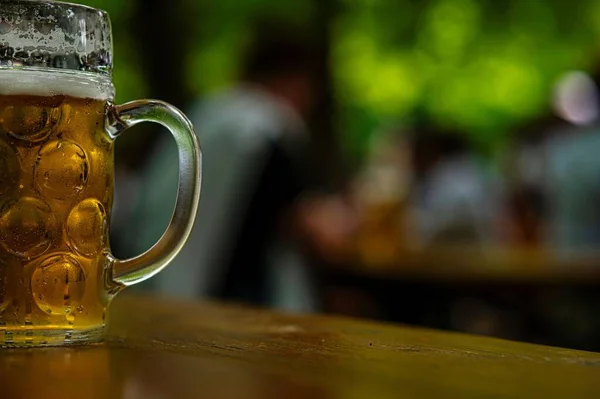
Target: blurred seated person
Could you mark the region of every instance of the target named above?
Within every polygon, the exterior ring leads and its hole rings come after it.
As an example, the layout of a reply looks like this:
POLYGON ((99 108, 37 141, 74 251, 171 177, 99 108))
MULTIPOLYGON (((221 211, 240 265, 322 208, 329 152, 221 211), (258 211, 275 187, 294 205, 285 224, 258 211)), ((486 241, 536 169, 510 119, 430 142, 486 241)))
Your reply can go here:
POLYGON ((581 250, 598 250, 600 246, 600 161, 598 155, 600 148, 600 96, 598 90, 600 79, 600 71, 592 76, 580 71, 573 71, 567 73, 557 81, 553 98, 554 112, 569 124, 553 129, 545 145, 547 164, 547 178, 545 182, 548 192, 550 218, 548 236, 549 244, 555 249, 566 254, 581 250))
POLYGON ((511 151, 516 159, 517 187, 513 187, 512 197, 516 219, 520 219, 523 233, 528 232, 541 243, 560 253, 569 254, 579 250, 596 249, 600 246, 600 213, 598 203, 600 196, 600 162, 596 154, 600 149, 600 137, 598 130, 598 117, 600 112, 597 85, 593 78, 581 71, 570 71, 557 80, 553 94, 553 109, 518 130, 519 146, 511 151), (538 228, 533 228, 536 223, 538 228))
POLYGON ((423 129, 416 134, 414 141, 414 166, 416 181, 413 199, 417 213, 419 235, 424 247, 455 244, 464 245, 492 244, 497 238, 496 224, 501 210, 501 186, 500 181, 491 170, 483 159, 470 149, 465 139, 454 133, 439 132, 428 129, 423 129))
POLYGON ((507 186, 506 191, 507 214, 503 224, 504 231, 507 244, 517 247, 540 248, 546 246, 549 219, 548 174, 547 150, 549 139, 557 132, 563 130, 566 126, 565 122, 552 113, 546 113, 525 122, 516 128, 513 135, 511 145, 506 148, 503 155, 503 167, 506 173, 507 186))
MULTIPOLYGON (((202 191, 197 221, 190 239, 182 252, 169 267, 146 287, 165 294, 189 297, 212 297, 261 305, 278 306, 278 296, 292 295, 291 310, 314 310, 312 280, 298 243, 309 246, 311 251, 327 258, 327 251, 345 243, 354 228, 353 213, 341 198, 320 196, 315 189, 319 172, 311 169, 310 136, 304 121, 310 117, 314 102, 314 71, 316 56, 309 42, 282 30, 272 30, 258 36, 245 61, 241 81, 234 86, 198 102, 188 113, 197 131, 203 151, 203 170, 202 191), (286 276, 281 276, 281 268, 286 268, 286 276)), ((162 233, 171 215, 176 193, 178 160, 174 142, 166 135, 159 144, 143 177, 146 195, 137 208, 136 226, 141 225, 141 234, 134 238, 133 245, 140 251, 149 248, 162 233)))

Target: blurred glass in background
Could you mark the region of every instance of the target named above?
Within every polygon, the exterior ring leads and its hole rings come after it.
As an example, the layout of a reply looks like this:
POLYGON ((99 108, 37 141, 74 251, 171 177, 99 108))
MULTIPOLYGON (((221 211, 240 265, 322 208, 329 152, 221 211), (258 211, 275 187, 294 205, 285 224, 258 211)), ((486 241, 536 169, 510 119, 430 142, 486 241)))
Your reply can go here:
MULTIPOLYGON (((560 0, 398 0, 252 0, 173 0, 150 7, 144 1, 90 0, 81 2, 110 11, 114 23, 117 102, 142 97, 163 98, 191 114, 205 150, 205 179, 199 219, 191 242, 168 272, 144 289, 168 295, 229 299, 297 311, 322 311, 376 318, 587 349, 600 349, 599 301, 600 265, 600 145, 598 87, 600 75, 600 1, 567 2, 560 0)), ((115 253, 124 257, 148 248, 165 229, 174 202, 176 174, 175 148, 160 130, 141 125, 117 146, 118 184, 112 240, 115 253), (146 164, 141 161, 147 151, 153 153, 146 164)))

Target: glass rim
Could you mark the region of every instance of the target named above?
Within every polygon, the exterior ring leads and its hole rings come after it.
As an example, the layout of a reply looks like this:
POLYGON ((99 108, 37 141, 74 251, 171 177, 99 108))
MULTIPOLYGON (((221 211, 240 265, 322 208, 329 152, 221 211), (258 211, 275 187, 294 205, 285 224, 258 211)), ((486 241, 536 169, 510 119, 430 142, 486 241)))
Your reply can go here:
POLYGON ((89 6, 68 2, 49 0, 0 0, 0 13, 3 17, 0 21, 0 66, 17 68, 32 67, 43 67, 49 70, 64 69, 84 71, 112 76, 113 64, 113 42, 110 16, 106 11, 89 6))
POLYGON ((108 15, 108 14, 105 10, 82 4, 65 1, 47 0, 0 0, 0 3, 23 3, 40 4, 44 4, 63 5, 68 6, 95 11, 108 15))

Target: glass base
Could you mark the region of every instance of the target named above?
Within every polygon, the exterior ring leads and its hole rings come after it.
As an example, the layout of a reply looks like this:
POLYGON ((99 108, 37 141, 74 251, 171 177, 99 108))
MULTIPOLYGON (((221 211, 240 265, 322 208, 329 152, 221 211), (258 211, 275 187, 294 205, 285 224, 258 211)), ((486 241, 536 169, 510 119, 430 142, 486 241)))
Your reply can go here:
POLYGON ((104 327, 84 330, 62 329, 24 329, 4 328, 0 327, 0 348, 46 347, 82 345, 97 343, 103 340, 104 327))

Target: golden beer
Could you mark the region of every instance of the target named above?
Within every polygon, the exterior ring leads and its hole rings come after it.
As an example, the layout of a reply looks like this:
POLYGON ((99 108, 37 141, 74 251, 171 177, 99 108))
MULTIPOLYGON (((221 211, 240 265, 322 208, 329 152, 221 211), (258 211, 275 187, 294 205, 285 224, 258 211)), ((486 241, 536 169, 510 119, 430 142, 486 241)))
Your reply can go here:
POLYGON ((90 97, 76 97, 65 94, 46 96, 31 94, 3 94, 0 88, 0 337, 9 345, 11 341, 44 340, 26 333, 40 326, 49 331, 55 329, 59 333, 74 330, 84 331, 103 325, 108 300, 104 274, 108 264, 108 225, 113 197, 113 142, 104 130, 106 100, 90 97))

